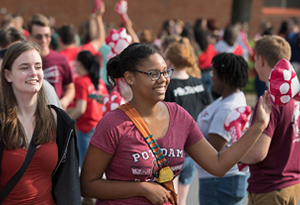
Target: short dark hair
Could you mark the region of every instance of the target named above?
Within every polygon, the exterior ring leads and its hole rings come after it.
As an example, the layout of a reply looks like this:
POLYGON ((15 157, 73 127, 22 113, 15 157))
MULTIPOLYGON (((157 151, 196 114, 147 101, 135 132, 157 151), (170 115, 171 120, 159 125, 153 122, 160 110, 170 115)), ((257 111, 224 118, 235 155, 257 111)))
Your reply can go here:
POLYGON ((159 52, 152 46, 152 45, 140 43, 133 43, 126 48, 118 55, 110 59, 107 64, 107 80, 112 88, 116 85, 116 83, 115 79, 123 77, 124 73, 127 71, 134 71, 136 68, 141 62, 142 61, 147 59, 152 55, 159 52))
POLYGON ((223 38, 226 43, 231 46, 233 46, 236 41, 237 35, 237 33, 234 26, 230 25, 229 27, 228 25, 224 31, 224 35, 223 38))
POLYGON ((0 48, 5 48, 11 44, 18 41, 26 41, 26 38, 17 28, 13 27, 7 27, 9 28, 4 28, 0 30, 0 48))
POLYGON ((248 64, 245 59, 241 56, 236 55, 232 53, 221 53, 217 55, 212 59, 213 67, 214 71, 215 70, 218 77, 222 82, 225 82, 229 85, 233 87, 241 89, 242 88, 246 87, 246 86, 248 82, 248 68, 249 68, 248 64))
POLYGON ((70 25, 64 25, 59 28, 58 31, 59 36, 64 44, 66 45, 70 45, 75 43, 76 41, 76 28, 72 25, 68 24, 70 25))

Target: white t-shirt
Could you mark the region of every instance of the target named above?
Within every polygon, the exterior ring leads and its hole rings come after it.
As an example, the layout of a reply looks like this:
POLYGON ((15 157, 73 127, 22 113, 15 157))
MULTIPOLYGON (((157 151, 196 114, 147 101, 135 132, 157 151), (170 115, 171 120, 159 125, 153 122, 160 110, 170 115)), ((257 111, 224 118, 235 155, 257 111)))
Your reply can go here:
MULTIPOLYGON (((198 115, 197 124, 205 138, 207 138, 209 133, 218 135, 225 139, 228 142, 224 149, 227 149, 231 144, 231 138, 230 133, 224 129, 224 123, 227 116, 234 109, 239 107, 246 106, 246 99, 244 94, 241 90, 240 92, 234 93, 224 99, 221 97, 216 100, 212 103, 198 115)), ((196 164, 197 169, 199 178, 213 178, 215 177, 204 170, 203 168, 196 164)), ((235 165, 224 175, 227 176, 239 175, 246 174, 243 172, 239 172, 237 165, 235 165)))
POLYGON ((218 41, 214 47, 217 52, 220 53, 224 52, 229 53, 234 53, 234 52, 236 49, 238 45, 236 42, 233 46, 228 45, 225 41, 221 40, 219 41, 218 41))

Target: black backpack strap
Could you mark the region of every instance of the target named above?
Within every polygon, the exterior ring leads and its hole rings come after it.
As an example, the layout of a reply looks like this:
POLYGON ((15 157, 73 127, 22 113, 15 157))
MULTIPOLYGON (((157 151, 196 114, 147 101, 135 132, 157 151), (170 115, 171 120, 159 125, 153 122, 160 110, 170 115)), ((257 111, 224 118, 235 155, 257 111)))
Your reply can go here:
MULTIPOLYGON (((36 149, 36 147, 33 143, 33 139, 32 138, 28 149, 27 154, 23 163, 21 167, 16 173, 3 188, 0 193, 0 205, 6 197, 18 182, 26 170, 31 160, 36 149)), ((5 146, 4 145, 1 139, 0 147, 1 146, 5 146)), ((1 155, 0 164, 0 168, 1 166, 1 161, 2 157, 1 155)), ((2 152, 4 147, 2 147, 1 153, 2 152)), ((2 156, 2 153, 1 154, 2 156)))

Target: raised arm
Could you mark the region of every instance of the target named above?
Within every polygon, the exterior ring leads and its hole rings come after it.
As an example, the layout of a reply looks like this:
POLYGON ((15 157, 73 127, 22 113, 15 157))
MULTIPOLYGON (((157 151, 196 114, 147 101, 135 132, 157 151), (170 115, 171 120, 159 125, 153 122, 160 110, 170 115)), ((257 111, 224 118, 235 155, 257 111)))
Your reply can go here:
POLYGON ((89 32, 90 34, 91 43, 96 51, 99 51, 102 45, 105 40, 105 29, 103 21, 103 18, 102 18, 105 11, 105 6, 104 2, 102 2, 100 8, 95 9, 95 13, 91 15, 90 22, 89 32))
POLYGON ((128 17, 128 20, 125 25, 127 32, 132 38, 133 42, 132 40, 133 43, 138 43, 140 42, 138 37, 133 28, 131 19, 128 17))
POLYGON ((227 149, 219 153, 211 146, 207 140, 203 138, 193 145, 189 147, 185 150, 200 166, 210 173, 216 176, 222 177, 229 169, 239 162, 242 157, 247 153, 256 142, 261 135, 263 131, 267 126, 269 122, 271 110, 271 106, 269 100, 269 94, 266 92, 263 97, 260 98, 257 110, 257 114, 255 123, 251 126, 241 139, 227 149))
POLYGON ((128 9, 128 4, 126 0, 120 0, 116 5, 115 7, 115 11, 121 18, 124 25, 126 29, 128 34, 132 37, 132 43, 136 43, 140 42, 138 37, 135 32, 132 26, 132 22, 128 15, 127 11, 128 9))

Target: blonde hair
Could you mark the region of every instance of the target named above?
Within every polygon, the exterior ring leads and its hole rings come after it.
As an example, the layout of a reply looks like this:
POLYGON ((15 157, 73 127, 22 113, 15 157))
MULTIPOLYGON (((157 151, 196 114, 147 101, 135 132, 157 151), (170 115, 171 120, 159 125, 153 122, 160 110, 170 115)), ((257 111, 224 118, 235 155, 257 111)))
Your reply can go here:
POLYGON ((153 36, 152 32, 148 29, 143 29, 140 34, 140 42, 143 43, 152 43, 154 39, 153 40, 153 36))
POLYGON ((198 78, 201 78, 201 72, 199 67, 197 63, 197 57, 194 49, 190 43, 189 39, 184 37, 181 37, 177 35, 171 35, 164 38, 163 37, 162 44, 162 49, 166 50, 166 49, 174 43, 178 42, 179 43, 186 45, 186 46, 188 49, 190 54, 194 59, 194 61, 195 63, 187 69, 187 72, 190 76, 198 78))
POLYGON ((181 37, 180 36, 176 34, 171 34, 173 35, 167 35, 169 36, 162 37, 161 42, 161 47, 163 51, 165 51, 169 45, 175 42, 179 42, 181 39, 181 37))
POLYGON ((291 48, 288 42, 283 38, 279 36, 275 35, 265 35, 258 39, 255 44, 255 55, 258 56, 262 56, 267 63, 272 69, 280 59, 285 58, 286 60, 290 60, 291 56, 291 48))
POLYGON ((190 50, 186 44, 177 42, 175 43, 174 43, 169 46, 168 47, 166 51, 166 57, 171 63, 175 65, 175 67, 179 69, 182 68, 186 67, 190 67, 194 66, 195 62, 195 60, 190 51, 190 50))

